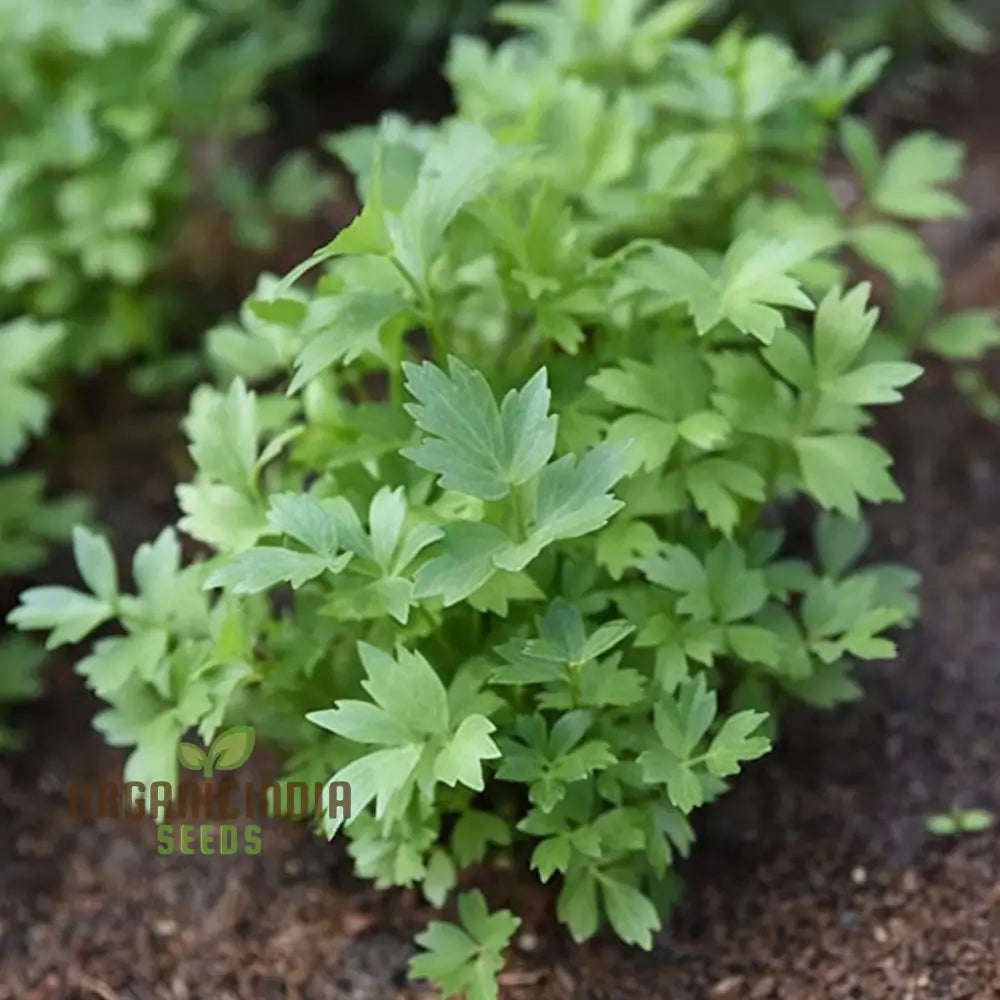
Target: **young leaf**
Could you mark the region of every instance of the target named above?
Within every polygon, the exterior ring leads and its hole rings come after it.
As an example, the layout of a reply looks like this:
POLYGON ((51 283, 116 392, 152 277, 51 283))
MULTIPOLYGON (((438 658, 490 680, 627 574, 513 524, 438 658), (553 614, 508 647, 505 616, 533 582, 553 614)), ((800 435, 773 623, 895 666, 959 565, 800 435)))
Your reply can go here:
POLYGON ((424 951, 411 960, 409 970, 410 977, 430 979, 436 983, 445 998, 462 996, 467 1000, 496 1000, 498 993, 497 976, 503 966, 503 952, 521 921, 505 910, 489 915, 482 893, 475 891, 461 895, 459 902, 459 912, 462 926, 435 921, 415 940, 424 951))

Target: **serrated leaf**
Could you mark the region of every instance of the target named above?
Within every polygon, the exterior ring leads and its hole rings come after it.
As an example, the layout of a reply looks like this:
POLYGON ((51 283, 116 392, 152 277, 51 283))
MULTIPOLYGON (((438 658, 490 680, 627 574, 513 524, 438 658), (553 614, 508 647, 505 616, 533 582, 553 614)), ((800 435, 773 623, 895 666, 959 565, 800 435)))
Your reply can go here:
POLYGON ((726 777, 739 772, 741 762, 755 759, 769 752, 771 745, 770 740, 762 736, 752 736, 767 720, 767 714, 748 710, 737 713, 727 718, 722 727, 715 735, 706 753, 705 762, 710 772, 719 777, 726 777))
POLYGON ((444 534, 431 551, 431 557, 415 574, 414 597, 442 596, 446 607, 454 605, 482 587, 497 570, 494 556, 510 547, 510 539, 499 529, 492 525, 468 521, 454 521, 443 526, 444 534))
POLYGON ((423 468, 439 474, 441 486, 486 500, 500 500, 514 487, 534 477, 551 457, 555 444, 556 418, 548 416, 549 394, 545 369, 539 370, 522 389, 509 391, 499 408, 484 377, 453 357, 449 357, 447 374, 430 363, 405 365, 408 389, 418 402, 406 408, 427 436, 419 445, 403 449, 402 454, 423 468))
POLYGON ((482 760, 493 759, 500 756, 500 751, 489 735, 497 728, 483 715, 474 714, 466 717, 445 746, 437 755, 434 762, 434 774, 437 779, 451 786, 459 783, 476 791, 482 791, 484 787, 481 764, 482 760))
POLYGON ((431 978, 438 984, 446 998, 461 995, 468 1000, 496 1000, 498 993, 497 975, 503 965, 503 952, 521 921, 505 910, 489 915, 483 895, 477 890, 459 896, 459 911, 462 927, 436 921, 416 938, 417 945, 426 950, 410 960, 409 973, 412 978, 431 978))
POLYGON ((358 650, 367 675, 362 685, 375 701, 395 720, 415 735, 439 735, 449 731, 449 713, 446 690, 438 674, 422 655, 399 646, 396 658, 371 645, 360 641, 358 650))
MULTIPOLYGON (((834 378, 847 371, 870 337, 878 317, 878 309, 867 309, 871 286, 867 283, 861 283, 845 293, 836 288, 830 290, 824 297, 817 310, 814 323, 813 349, 817 374, 822 379, 834 378)), ((803 384, 796 379, 796 384, 803 384)))
POLYGON ((492 813, 474 809, 467 809, 459 817, 452 832, 451 845, 456 861, 463 867, 476 863, 484 857, 489 845, 506 846, 511 842, 511 831, 506 822, 500 817, 492 813))
POLYGON ((824 508, 837 510, 849 517, 856 518, 859 512, 859 498, 874 502, 900 500, 903 496, 888 471, 892 463, 891 456, 875 442, 855 435, 833 434, 819 437, 801 437, 794 443, 803 480, 806 488, 824 508))
POLYGON ((105 538, 78 525, 73 532, 73 546, 76 565, 85 583, 96 596, 108 602, 114 601, 118 589, 117 573, 113 554, 105 538))
POLYGON ((337 548, 337 524, 335 516, 311 497, 293 493, 283 493, 271 497, 267 519, 278 531, 295 539, 320 556, 333 555, 337 548))
POLYGON ((677 431, 681 437, 702 450, 712 450, 721 446, 727 439, 731 429, 728 421, 719 413, 712 411, 701 411, 687 417, 677 425, 677 431))
POLYGON ((700 333, 705 333, 724 317, 744 333, 750 334, 766 345, 785 324, 779 306, 805 310, 814 309, 813 302, 803 290, 801 282, 789 273, 810 259, 818 248, 806 239, 768 240, 748 232, 733 243, 724 258, 717 304, 703 310, 701 317, 695 313, 700 333))
POLYGON ((521 570, 546 546, 557 540, 580 537, 601 527, 624 505, 609 492, 624 474, 624 446, 606 442, 590 450, 577 462, 574 456, 567 455, 546 466, 539 475, 531 513, 532 526, 525 541, 499 551, 493 558, 499 567, 513 571, 521 570))
POLYGON ((60 586, 44 586, 30 589, 21 594, 21 603, 8 615, 8 622, 23 630, 52 630, 46 642, 46 648, 51 649, 64 644, 77 642, 112 617, 113 609, 108 603, 81 592, 60 586))
POLYGON ((205 589, 222 588, 237 594, 255 594, 271 588, 280 583, 288 583, 295 589, 327 571, 337 573, 343 570, 350 558, 350 554, 344 554, 333 559, 310 553, 301 553, 278 546, 259 546, 245 550, 213 571, 205 582, 205 589))
POLYGON ((359 289, 345 291, 324 304, 322 322, 314 321, 306 333, 306 342, 295 360, 296 371, 288 390, 289 394, 296 393, 327 368, 338 363, 349 364, 364 353, 382 356, 380 333, 391 321, 409 314, 410 306, 404 298, 396 294, 359 289))
POLYGON ((636 888, 603 874, 599 879, 605 909, 609 920, 616 933, 625 943, 635 945, 648 951, 652 948, 652 934, 660 929, 661 922, 656 910, 651 901, 636 888))
POLYGON ((397 217, 389 217, 386 222, 395 255, 419 286, 425 286, 427 269, 438 252, 446 229, 462 208, 485 191, 502 160, 496 142, 483 126, 476 122, 453 121, 434 137, 419 171, 415 188, 397 217))

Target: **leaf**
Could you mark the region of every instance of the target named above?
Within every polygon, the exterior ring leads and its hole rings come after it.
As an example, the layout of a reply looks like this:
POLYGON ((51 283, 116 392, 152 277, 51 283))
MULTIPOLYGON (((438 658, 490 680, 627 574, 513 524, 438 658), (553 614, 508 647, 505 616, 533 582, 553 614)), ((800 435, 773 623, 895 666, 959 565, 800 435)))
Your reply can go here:
POLYGON ((398 542, 407 511, 407 506, 404 491, 400 489, 394 491, 384 485, 376 493, 371 502, 369 510, 369 527, 372 543, 372 552, 375 560, 383 570, 388 569, 392 555, 398 542))
POLYGON ((958 825, 961 832, 980 832, 990 828, 994 822, 994 815, 986 810, 976 809, 962 810, 957 813, 959 821, 958 825))
POLYGON ((694 306, 694 313, 698 332, 703 335, 716 326, 722 319, 726 319, 743 332, 752 335, 764 344, 770 343, 777 332, 786 326, 782 315, 775 305, 805 310, 814 309, 813 302, 803 290, 799 280, 790 276, 790 272, 811 258, 819 247, 804 239, 766 239, 749 232, 739 236, 726 253, 718 286, 711 298, 694 306))
POLYGON ((511 832, 507 823, 500 817, 492 813, 474 809, 466 809, 459 817, 452 832, 451 843, 453 855, 460 866, 464 867, 474 864, 483 859, 489 845, 505 846, 511 843, 511 832))
POLYGON ((590 868, 580 868, 575 871, 571 869, 564 880, 557 904, 557 913, 559 920, 567 925, 574 940, 579 943, 591 937, 597 932, 600 922, 599 917, 596 880, 590 868))
POLYGON ((482 760, 500 757, 500 751, 489 735, 497 729, 491 721, 480 714, 472 714, 463 720, 445 747, 437 755, 434 762, 434 777, 451 787, 459 783, 476 791, 482 791, 484 787, 481 765, 482 760))
POLYGON ((416 942, 424 951, 410 960, 409 971, 411 978, 425 978, 434 980, 446 998, 461 995, 467 1000, 496 1000, 498 993, 497 976, 503 966, 502 954, 521 921, 505 909, 489 915, 483 895, 477 890, 459 896, 459 911, 462 927, 438 921, 432 922, 426 931, 416 937, 416 942))
POLYGON ((941 356, 949 359, 974 360, 982 358, 990 349, 1000 345, 1000 327, 996 313, 989 310, 971 310, 950 316, 933 326, 927 335, 926 343, 929 348, 941 356))
POLYGON ((906 362, 877 362, 860 367, 824 385, 821 389, 828 397, 842 403, 860 406, 866 406, 896 402, 903 398, 898 389, 915 381, 924 371, 920 366, 906 362))
POLYGON ((237 594, 252 594, 267 590, 283 582, 288 583, 295 589, 325 572, 340 573, 351 557, 348 553, 331 560, 312 553, 301 553, 278 546, 259 546, 246 550, 213 571, 205 582, 205 589, 222 588, 237 594))
POLYGON ((642 468, 652 471, 660 468, 665 465, 671 454, 678 438, 678 427, 659 418, 633 412, 615 420, 608 430, 608 440, 614 442, 624 441, 632 444, 625 456, 626 472, 630 473, 642 468))
POLYGON ((179 505, 185 516, 179 521, 178 528, 193 537, 225 552, 235 552, 253 545, 268 528, 264 510, 243 493, 229 486, 202 480, 178 486, 176 490, 179 505))
POLYGON ((706 765, 711 773, 719 777, 726 777, 739 772, 741 762, 755 759, 769 752, 771 748, 770 740, 762 736, 750 736, 768 720, 767 713, 746 710, 736 713, 728 718, 713 739, 706 754, 706 765))
POLYGON ((499 529, 492 525, 468 521, 453 521, 443 527, 444 534, 431 551, 431 558, 418 569, 414 581, 414 597, 441 596, 447 608, 472 595, 498 571, 495 556, 510 547, 510 539, 499 529))
POLYGON ((871 289, 870 283, 862 283, 845 293, 834 287, 824 297, 815 314, 813 348, 815 359, 816 372, 821 379, 833 378, 847 371, 870 337, 878 317, 878 309, 866 309, 871 289))
POLYGON ((541 883, 547 883, 556 871, 565 872, 572 860, 572 845, 569 838, 559 836, 548 838, 540 842, 531 854, 530 867, 538 872, 541 883))
POLYGON ((12 462, 24 448, 30 436, 41 433, 47 421, 50 407, 47 398, 32 384, 44 374, 50 357, 65 335, 65 330, 61 325, 53 323, 43 324, 26 317, 0 324, 0 457, 0 465, 12 462))
POLYGON ((380 333, 392 321, 410 314, 409 302, 397 294, 358 289, 346 290, 331 300, 322 300, 323 309, 322 320, 313 321, 307 331, 305 344, 295 359, 295 374, 287 391, 293 395, 333 364, 349 364, 364 353, 382 356, 380 333))
POLYGON ((139 592, 151 616, 155 618, 165 618, 168 614, 174 599, 177 577, 180 570, 181 554, 180 543, 173 528, 166 527, 152 543, 143 543, 136 550, 132 564, 132 574, 139 592))
POLYGON ((720 414, 713 411, 702 411, 686 417, 678 426, 677 430, 680 436, 690 443, 703 450, 713 450, 724 444, 730 433, 731 429, 727 420, 720 414))
POLYGON ((970 52, 984 53, 989 51, 993 43, 993 37, 990 30, 970 15, 963 7, 951 0, 926 0, 924 8, 937 28, 952 42, 970 52))
POLYGON ((599 878, 604 906, 613 929, 625 943, 637 946, 647 951, 652 948, 652 933, 661 929, 661 921, 652 902, 637 889, 603 873, 599 878))
MULTIPOLYGON (((41 694, 42 688, 40 671, 45 659, 44 651, 36 644, 20 636, 10 635, 0 640, 0 702, 11 703, 34 698, 41 694)), ((0 736, 0 747, 4 742, 0 736)))
POLYGON ((389 217, 386 222, 395 256, 419 286, 426 286, 427 270, 439 251, 445 231, 461 209, 486 190, 503 159, 492 136, 478 122, 452 121, 434 137, 419 171, 415 188, 397 218, 389 217))
POLYGON ((661 698, 654 716, 655 728, 665 746, 684 760, 692 753, 706 733, 715 717, 717 709, 717 697, 715 692, 707 689, 704 674, 699 674, 694 681, 684 685, 679 699, 675 702, 668 697, 661 698))
POLYGON ((895 283, 903 286, 912 285, 935 286, 939 281, 937 265, 918 236, 902 226, 888 221, 875 221, 857 227, 851 231, 850 240, 853 247, 863 260, 873 266, 886 272, 895 283))
POLYGON ((439 907, 443 905, 449 893, 457 883, 457 873, 454 862, 445 850, 438 848, 431 852, 426 866, 426 870, 422 885, 422 889, 425 897, 432 905, 439 907))
POLYGON ((892 463, 891 456, 875 442, 855 435, 832 434, 819 437, 805 437, 795 440, 795 448, 804 485, 822 507, 837 510, 849 517, 856 518, 859 512, 859 498, 875 502, 901 500, 902 494, 887 470, 892 463))
POLYGON ((20 603, 8 616, 8 621, 23 631, 52 629, 46 643, 46 648, 51 649, 64 644, 77 642, 113 616, 113 609, 108 603, 72 589, 60 586, 44 586, 29 589, 21 594, 20 603))
POLYGON ((190 411, 184 422, 184 427, 190 441, 189 450, 199 470, 213 479, 238 491, 245 490, 254 475, 257 456, 257 396, 247 389, 242 379, 236 378, 225 395, 204 385, 192 396, 190 411))
MULTIPOLYGON (((391 799, 409 783, 424 749, 421 744, 409 744, 378 750, 356 759, 337 771, 330 779, 328 784, 345 782, 351 791, 351 817, 345 818, 339 809, 331 816, 325 812, 322 819, 324 832, 328 838, 332 838, 345 820, 350 824, 375 800, 375 818, 383 817, 391 799)), ((324 802, 328 796, 324 789, 324 802)))
POLYGON ((372 698, 396 722, 412 735, 414 739, 445 734, 449 731, 449 713, 446 690, 438 674, 422 655, 399 646, 396 658, 368 643, 358 642, 358 651, 367 676, 362 685, 372 698))
POLYGON ((419 445, 403 449, 402 454, 421 467, 440 475, 440 486, 486 500, 498 500, 508 495, 510 488, 532 479, 551 457, 555 445, 556 419, 547 415, 550 397, 545 369, 540 369, 521 390, 511 390, 498 408, 485 378, 452 356, 448 358, 448 374, 427 361, 422 365, 404 364, 408 389, 419 402, 405 407, 427 436, 419 445))
POLYGON ((218 736, 211 746, 209 756, 215 768, 221 770, 236 770, 248 760, 253 750, 255 742, 255 730, 250 726, 243 725, 230 728, 218 736))
POLYGON ((624 474, 624 446, 605 442, 591 449, 577 462, 574 456, 567 455, 546 466, 539 475, 531 516, 532 526, 525 541, 497 553, 493 558, 499 567, 513 571, 521 570, 546 546, 557 540, 579 537, 601 528, 624 504, 608 492, 624 474))
POLYGON ((76 564, 83 580, 94 594, 105 601, 110 602, 116 597, 118 588, 117 574, 113 555, 106 539, 80 526, 73 529, 73 545, 76 564))
POLYGON ((877 183, 872 193, 872 203, 884 212, 904 218, 921 220, 958 218, 965 214, 965 208, 959 199, 940 188, 956 180, 961 176, 964 151, 960 144, 942 138, 930 132, 920 132, 909 135, 897 144, 887 156, 877 183))
POLYGON ((345 699, 337 701, 335 708, 307 713, 305 717, 310 722, 350 740, 362 743, 379 744, 392 746, 404 744, 412 740, 414 735, 410 727, 402 723, 383 708, 368 702, 345 699))
POLYGON ((643 781, 649 784, 665 784, 667 795, 671 804, 685 814, 704 803, 704 794, 701 783, 690 766, 665 748, 653 748, 643 752, 639 759, 643 781))
POLYGON ((125 637, 104 638, 97 641, 93 652, 76 665, 76 672, 85 677, 89 688, 99 697, 109 699, 133 677, 138 677, 152 682, 168 647, 168 632, 161 628, 149 628, 125 637))
POLYGON ((271 496, 267 518, 276 530, 298 541, 318 555, 331 556, 336 552, 338 541, 336 517, 311 497, 293 493, 284 493, 271 496))
POLYGON ((820 563, 825 573, 835 578, 842 576, 857 560, 868 544, 871 534, 868 524, 862 520, 854 520, 826 513, 822 513, 817 520, 815 532, 816 548, 820 563))
POLYGON ((698 510, 702 511, 711 525, 727 536, 731 535, 738 521, 740 509, 736 498, 741 497, 758 502, 764 499, 764 480, 756 470, 742 463, 718 456, 710 456, 687 466, 683 471, 684 482, 698 510))
POLYGON ((650 555, 659 544, 655 531, 645 521, 627 520, 622 516, 610 522, 599 534, 596 541, 596 559, 608 572, 613 580, 620 580, 628 567, 637 563, 641 558, 650 555))
POLYGON ((867 191, 873 190, 878 182, 881 165, 881 158, 874 134, 860 119, 847 115, 840 123, 840 140, 849 159, 859 174, 867 191))

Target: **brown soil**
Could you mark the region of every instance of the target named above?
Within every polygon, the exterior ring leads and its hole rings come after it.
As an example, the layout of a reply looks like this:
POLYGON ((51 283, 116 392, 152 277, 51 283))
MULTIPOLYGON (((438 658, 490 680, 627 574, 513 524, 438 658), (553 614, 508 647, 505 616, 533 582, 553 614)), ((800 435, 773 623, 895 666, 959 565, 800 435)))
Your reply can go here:
MULTIPOLYGON (((746 770, 730 795, 706 815, 676 918, 649 954, 629 950, 606 938, 577 948, 554 925, 551 894, 525 878, 485 880, 491 903, 510 905, 526 918, 503 977, 505 1000, 985 1000, 1000 996, 1000 831, 943 840, 925 833, 926 816, 956 806, 1000 809, 1000 432, 973 414, 934 367, 880 428, 894 453, 907 502, 874 512, 880 555, 905 561, 924 574, 922 623, 903 639, 898 661, 864 670, 865 700, 832 713, 794 711, 777 752, 746 770)), ((412 936, 432 913, 412 893, 377 893, 350 877, 341 845, 328 846, 297 826, 267 826, 260 856, 158 857, 151 824, 108 820, 76 823, 65 808, 68 781, 118 776, 122 754, 104 747, 88 727, 92 707, 67 667, 55 671, 51 696, 19 714, 31 752, 0 764, 0 1000, 390 1000, 434 995, 405 977, 412 936)), ((109 501, 103 511, 124 551, 171 515, 169 489, 141 490, 129 456, 143 469, 141 436, 135 431, 114 445, 95 435, 65 476, 81 486, 98 484, 109 501)), ((1000 268, 988 227, 941 230, 934 238, 955 269, 951 285, 956 305, 997 305, 1000 268)), ((972 120, 973 162, 967 189, 981 220, 1000 216, 1000 135, 972 120)), ((161 451, 179 454, 175 437, 165 436, 161 451)))

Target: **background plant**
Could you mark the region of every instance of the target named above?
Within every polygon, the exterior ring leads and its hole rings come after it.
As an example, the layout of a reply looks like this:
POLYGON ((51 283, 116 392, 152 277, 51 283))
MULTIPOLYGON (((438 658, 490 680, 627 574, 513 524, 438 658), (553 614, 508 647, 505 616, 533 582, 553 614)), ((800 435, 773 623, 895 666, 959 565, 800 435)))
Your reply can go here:
MULTIPOLYGON (((223 200, 239 189, 233 143, 264 124, 261 84, 276 69, 304 56, 325 10, 323 0, 288 5, 260 0, 237 5, 189 0, 146 0, 125 6, 87 0, 43 0, 26 13, 23 3, 0 2, 0 25, 9 49, 1 71, 0 131, 4 150, 0 168, 0 317, 59 318, 66 330, 58 352, 71 365, 82 366, 152 347, 166 335, 168 301, 151 293, 145 282, 152 271, 163 267, 193 182, 207 185, 223 200)), ((242 235, 252 237, 250 211, 261 212, 245 198, 240 206, 247 218, 242 235)))
POLYGON ((879 44, 890 43, 897 54, 910 59, 925 53, 928 45, 945 44, 973 52, 983 52, 991 46, 990 30, 995 29, 997 18, 992 4, 985 0, 879 0, 872 2, 851 0, 833 5, 798 3, 780 4, 770 0, 736 0, 728 9, 749 17, 758 29, 783 33, 799 50, 818 55, 830 48, 856 52, 879 44))
MULTIPOLYGON (((84 509, 80 501, 44 502, 42 478, 37 474, 8 471, 33 436, 43 432, 49 413, 48 400, 36 385, 43 377, 64 332, 58 324, 40 324, 28 318, 0 325, 0 577, 25 574, 42 564, 51 543, 68 538, 73 524, 83 516, 84 509)), ((0 704, 24 700, 37 694, 40 687, 39 669, 44 651, 18 635, 0 637, 0 704)), ((14 736, 0 721, 0 751, 14 743, 14 736)))
MULTIPOLYGON (((357 872, 382 886, 419 884, 429 900, 442 904, 464 868, 498 852, 524 853, 542 880, 559 882, 559 916, 582 941, 606 920, 624 940, 647 948, 677 892, 673 866, 692 846, 691 812, 717 798, 742 765, 768 752, 789 698, 825 707, 858 696, 853 661, 893 657, 890 631, 914 617, 912 572, 860 562, 868 539, 861 503, 899 500, 888 453, 868 435, 871 407, 894 402, 921 370, 906 358, 916 346, 975 357, 997 338, 992 316, 941 317, 936 266, 907 221, 953 216, 961 207, 945 187, 960 171, 960 150, 936 136, 916 135, 884 153, 846 109, 879 75, 885 53, 805 65, 780 41, 730 28, 708 44, 685 36, 703 5, 565 2, 505 7, 505 21, 529 29, 493 50, 476 39, 457 39, 447 62, 458 114, 436 127, 393 116, 330 142, 357 175, 364 208, 352 224, 284 280, 264 275, 237 322, 215 328, 207 341, 217 380, 193 393, 185 427, 197 473, 177 490, 181 530, 204 545, 208 558, 183 565, 173 527, 134 554, 134 592, 122 587, 108 543, 82 528, 75 532, 76 561, 88 592, 55 586, 29 589, 10 619, 21 628, 50 630, 49 646, 76 642, 112 620, 122 629, 99 640, 77 669, 108 706, 94 721, 110 743, 129 747, 128 780, 174 779, 178 740, 193 727, 207 745, 221 725, 248 725, 286 750, 289 779, 351 781, 355 817, 345 826, 357 872), (784 505, 804 496, 818 509, 812 553, 787 544, 780 527, 784 505), (838 200, 822 172, 829 152, 840 146, 860 178, 855 201, 838 200), (849 285, 859 258, 889 279, 880 322, 869 284, 849 285)), ((436 929, 416 970, 437 975, 448 988, 489 996, 496 957, 514 926, 466 901, 461 935, 436 929)))

